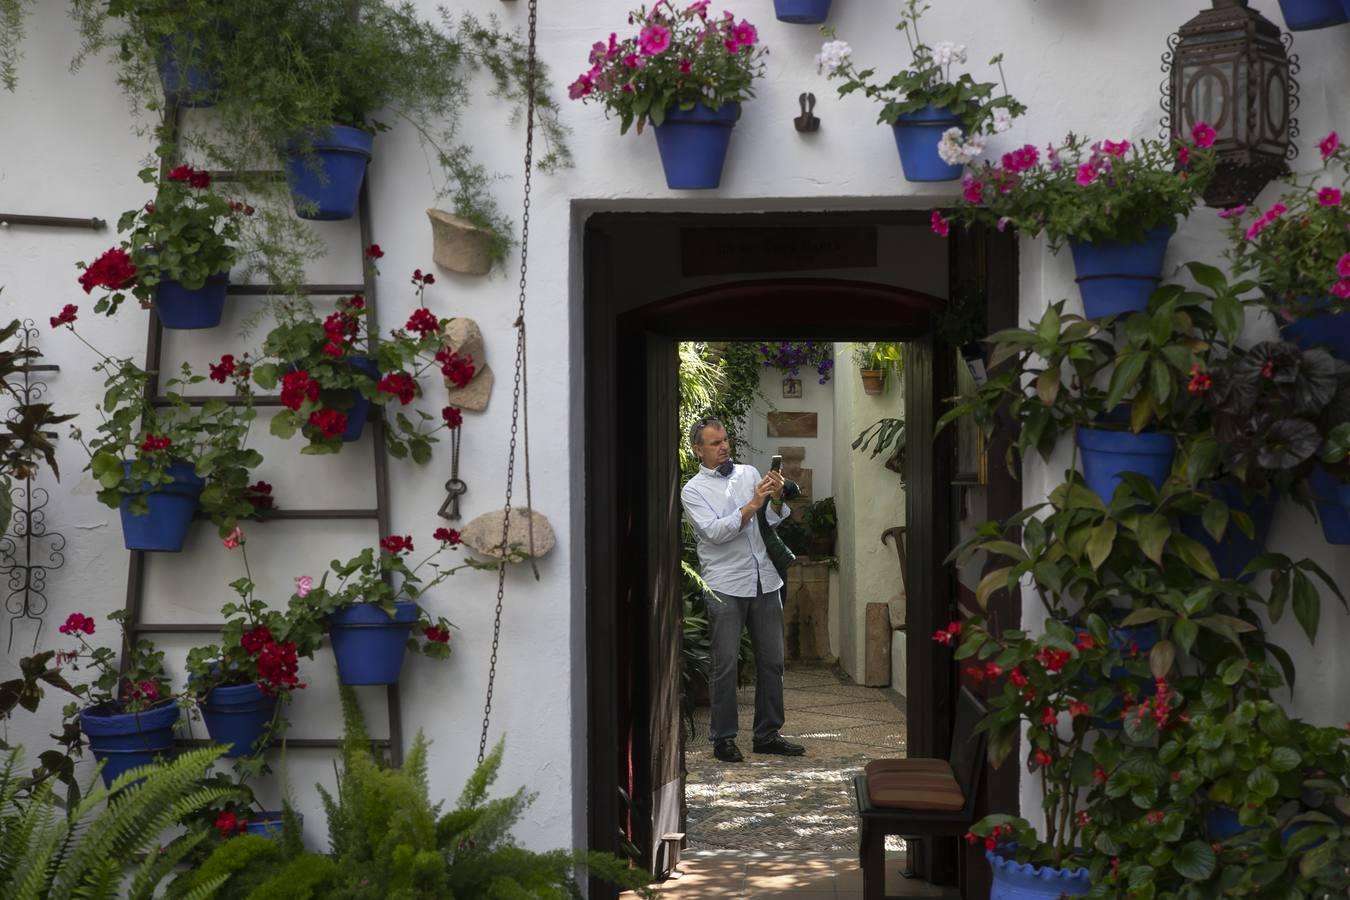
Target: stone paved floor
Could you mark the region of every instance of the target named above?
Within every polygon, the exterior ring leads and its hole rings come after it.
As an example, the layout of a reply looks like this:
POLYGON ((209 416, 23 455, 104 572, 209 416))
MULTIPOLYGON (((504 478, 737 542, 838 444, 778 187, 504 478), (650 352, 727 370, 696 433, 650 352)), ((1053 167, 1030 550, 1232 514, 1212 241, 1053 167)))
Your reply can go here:
MULTIPOLYGON (((724 858, 696 857, 682 860, 679 867, 681 875, 657 886, 661 900, 700 900, 704 898, 794 898, 798 900, 828 900, 862 900, 862 874, 854 858, 812 859, 724 858)), ((887 866, 886 895, 900 897, 959 898, 958 890, 902 879, 899 875, 902 860, 897 859, 887 866)), ((634 900, 635 895, 627 893, 620 896, 625 900, 634 900)))
POLYGON ((747 761, 729 765, 714 759, 708 736, 709 709, 701 708, 695 714, 695 735, 687 743, 688 856, 707 851, 843 858, 856 853, 856 829, 851 780, 871 758, 906 755, 905 717, 887 690, 857 686, 826 668, 794 664, 785 675, 785 737, 806 747, 806 757, 793 758, 752 753, 753 687, 743 688, 738 695, 740 735, 737 741, 747 761))

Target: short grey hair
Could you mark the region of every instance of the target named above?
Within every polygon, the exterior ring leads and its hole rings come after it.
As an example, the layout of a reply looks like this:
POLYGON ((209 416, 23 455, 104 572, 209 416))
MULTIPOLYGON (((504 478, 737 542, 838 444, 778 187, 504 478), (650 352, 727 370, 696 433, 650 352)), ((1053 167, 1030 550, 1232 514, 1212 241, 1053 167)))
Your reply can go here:
POLYGON ((717 417, 703 417, 694 422, 691 428, 689 436, 691 446, 697 449, 701 444, 701 436, 704 429, 710 427, 720 428, 726 430, 723 424, 717 417))

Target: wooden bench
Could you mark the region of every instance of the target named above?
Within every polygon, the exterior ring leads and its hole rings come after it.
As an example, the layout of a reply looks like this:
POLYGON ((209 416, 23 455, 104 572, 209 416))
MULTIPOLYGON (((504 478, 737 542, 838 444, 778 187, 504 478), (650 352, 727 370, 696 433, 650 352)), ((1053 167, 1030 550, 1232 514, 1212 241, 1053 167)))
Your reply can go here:
MULTIPOLYGON (((950 754, 947 759, 907 758, 873 760, 853 781, 859 819, 860 863, 863 870, 863 900, 889 900, 885 894, 885 838, 890 834, 908 839, 963 835, 974 822, 974 806, 983 773, 987 738, 984 733, 975 734, 975 728, 986 712, 982 704, 968 689, 961 688, 950 754)), ((964 897, 964 872, 958 867, 962 891, 964 897)))

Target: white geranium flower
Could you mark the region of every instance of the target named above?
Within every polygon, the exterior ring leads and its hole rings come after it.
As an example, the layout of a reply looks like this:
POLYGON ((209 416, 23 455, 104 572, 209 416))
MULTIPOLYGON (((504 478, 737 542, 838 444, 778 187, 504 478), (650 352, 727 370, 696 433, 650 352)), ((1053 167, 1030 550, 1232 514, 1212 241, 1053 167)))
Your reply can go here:
POLYGON ((999 134, 1006 132, 1012 127, 1012 117, 1010 112, 1006 109, 1002 107, 996 107, 992 112, 992 121, 991 126, 994 133, 999 134))
POLYGON ((939 65, 946 66, 954 62, 965 64, 967 60, 966 46, 962 44, 956 44, 952 42, 944 41, 938 43, 933 50, 934 61, 939 65))
POLYGON ((955 127, 945 130, 938 144, 938 153, 941 159, 949 165, 966 165, 974 161, 984 152, 985 146, 984 139, 977 135, 965 140, 960 128, 955 127))
POLYGON ((815 60, 819 70, 834 72, 844 65, 852 53, 852 49, 847 42, 840 40, 831 40, 822 45, 820 53, 816 56, 815 60))

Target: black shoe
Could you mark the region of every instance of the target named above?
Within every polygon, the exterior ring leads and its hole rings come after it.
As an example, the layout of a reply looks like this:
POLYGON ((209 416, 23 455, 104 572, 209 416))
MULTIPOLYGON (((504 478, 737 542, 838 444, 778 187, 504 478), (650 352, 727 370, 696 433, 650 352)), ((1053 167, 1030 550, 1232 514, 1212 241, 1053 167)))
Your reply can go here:
POLYGON ((744 761, 744 757, 732 738, 726 738, 716 742, 714 746, 714 754, 715 758, 724 762, 737 763, 744 761))
POLYGON ((754 741, 753 746, 754 753, 773 754, 788 756, 803 756, 806 749, 801 745, 789 742, 780 735, 776 736, 767 742, 754 741))

